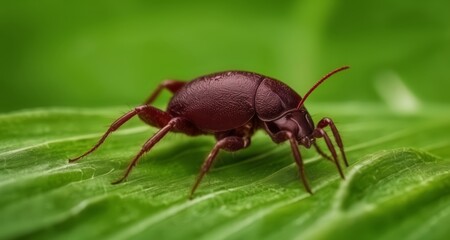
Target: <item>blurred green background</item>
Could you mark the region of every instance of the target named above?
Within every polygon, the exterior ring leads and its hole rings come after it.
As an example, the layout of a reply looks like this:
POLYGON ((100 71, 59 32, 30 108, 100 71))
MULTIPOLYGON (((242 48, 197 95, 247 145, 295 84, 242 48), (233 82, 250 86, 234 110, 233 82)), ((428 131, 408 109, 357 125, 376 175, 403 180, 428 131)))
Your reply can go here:
MULTIPOLYGON (((439 0, 417 1, 398 0, 358 1, 343 0, 263 1, 112 1, 0 0, 0 113, 35 108, 45 108, 0 117, 0 237, 41 239, 56 238, 72 239, 135 236, 145 239, 167 236, 210 239, 231 237, 253 239, 257 236, 282 239, 312 235, 346 239, 354 234, 385 239, 438 237, 448 235, 448 162, 435 156, 449 157, 449 116, 445 111, 450 101, 450 1, 439 0), (136 119, 135 126, 116 134, 91 157, 77 164, 67 165, 67 159, 88 149, 112 120, 124 109, 141 104, 163 79, 189 80, 211 72, 235 69, 253 71, 282 80, 303 95, 324 74, 342 65, 350 65, 351 69, 334 76, 314 93, 307 104, 313 117, 322 117, 326 114, 336 118, 344 137, 351 167, 346 170, 348 181, 341 181, 333 166, 309 152, 305 154, 307 174, 316 193, 313 197, 302 194, 288 144, 267 148, 270 139, 261 133, 254 138, 253 147, 236 154, 223 154, 211 175, 206 178, 194 201, 187 201, 186 197, 203 159, 213 144, 213 139, 173 136, 161 142, 131 175, 128 183, 111 187, 110 181, 118 176, 149 134, 149 129, 136 119), (414 112, 418 115, 399 116, 386 111, 385 106, 397 112, 414 112), (52 107, 69 107, 75 110, 48 110, 52 107)), ((156 104, 164 105, 170 96, 166 91, 156 104)))
MULTIPOLYGON (((302 1, 145 1, 61 1, 51 0, 29 1, 9 1, 3 0, 0 9, 0 112, 6 112, 19 109, 52 106, 91 107, 140 104, 163 79, 189 80, 203 74, 230 69, 255 71, 285 81, 303 95, 311 85, 327 72, 342 65, 350 65, 353 69, 340 74, 314 94, 310 101, 322 102, 339 101, 363 102, 396 101, 382 93, 400 98, 405 90, 408 99, 420 102, 448 103, 450 99, 447 92, 450 88, 450 77, 448 71, 450 60, 450 1, 352 1, 348 0, 302 1)), ((167 94, 158 103, 167 102, 167 94)))

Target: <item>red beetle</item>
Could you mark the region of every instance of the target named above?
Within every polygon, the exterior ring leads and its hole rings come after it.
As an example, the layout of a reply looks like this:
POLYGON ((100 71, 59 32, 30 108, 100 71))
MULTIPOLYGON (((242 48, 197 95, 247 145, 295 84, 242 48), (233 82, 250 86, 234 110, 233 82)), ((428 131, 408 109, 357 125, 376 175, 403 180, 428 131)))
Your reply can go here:
POLYGON ((217 141, 215 145, 204 162, 190 193, 191 198, 203 177, 210 168, 219 151, 223 150, 233 152, 250 146, 251 137, 257 129, 264 129, 276 144, 289 140, 295 161, 298 166, 301 178, 306 191, 312 193, 305 175, 303 162, 297 145, 302 145, 309 149, 313 145, 319 154, 335 163, 341 177, 345 178, 340 166, 335 148, 324 128, 330 127, 343 158, 345 165, 348 166, 341 137, 333 121, 329 118, 322 118, 315 128, 312 119, 303 104, 311 92, 330 76, 349 67, 344 66, 329 73, 316 83, 305 95, 303 99, 287 85, 275 79, 252 72, 238 71, 229 71, 216 73, 200 77, 188 82, 169 80, 164 81, 153 93, 142 106, 137 107, 117 119, 109 128, 95 146, 81 156, 68 160, 74 162, 91 153, 101 145, 109 134, 136 115, 150 125, 161 129, 147 141, 139 152, 130 163, 123 176, 112 184, 116 184, 125 180, 142 155, 149 150, 169 132, 180 132, 192 136, 204 134, 213 134, 217 141), (163 111, 150 105, 163 89, 167 89, 174 94, 168 105, 167 111, 163 111), (318 146, 314 140, 323 137, 333 158, 328 157, 318 146))

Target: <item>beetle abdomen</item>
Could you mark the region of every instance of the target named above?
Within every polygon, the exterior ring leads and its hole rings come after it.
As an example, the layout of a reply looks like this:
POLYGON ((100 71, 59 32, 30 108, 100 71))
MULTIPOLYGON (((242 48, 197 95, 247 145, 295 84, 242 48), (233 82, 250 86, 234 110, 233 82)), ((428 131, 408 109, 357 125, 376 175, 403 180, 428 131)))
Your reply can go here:
POLYGON ((216 132, 234 129, 247 123, 255 114, 254 100, 256 91, 263 77, 255 73, 236 71, 225 72, 217 73, 198 78, 188 83, 174 95, 169 104, 168 111, 171 115, 184 117, 201 130, 208 132, 216 132))
POLYGON ((259 119, 269 121, 267 120, 272 120, 282 116, 285 111, 291 110, 296 108, 301 99, 301 97, 292 89, 287 85, 277 80, 269 78, 265 78, 261 83, 258 88, 256 92, 255 99, 255 109, 259 119))

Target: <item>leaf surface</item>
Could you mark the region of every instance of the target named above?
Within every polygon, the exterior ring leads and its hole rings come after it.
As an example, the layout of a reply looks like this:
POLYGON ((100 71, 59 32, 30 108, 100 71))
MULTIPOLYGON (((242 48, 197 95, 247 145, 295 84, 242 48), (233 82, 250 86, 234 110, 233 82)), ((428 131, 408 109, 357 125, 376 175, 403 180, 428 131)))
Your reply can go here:
POLYGON ((188 200, 187 196, 203 160, 215 143, 212 137, 204 136, 193 138, 178 134, 170 134, 159 143, 143 158, 125 183, 116 186, 109 183, 120 177, 128 163, 141 146, 156 130, 135 119, 116 132, 94 153, 74 164, 68 164, 67 159, 82 153, 92 146, 111 122, 123 112, 124 108, 104 109, 46 109, 18 112, 0 116, 0 239, 23 238, 44 239, 52 238, 79 239, 85 238, 138 239, 174 238, 179 239, 347 239, 353 236, 377 239, 442 239, 449 235, 448 224, 450 220, 450 173, 449 148, 450 116, 444 108, 434 107, 415 115, 397 115, 378 105, 315 105, 309 107, 310 111, 321 111, 312 116, 317 122, 325 113, 334 119, 343 136, 350 167, 345 170, 347 180, 341 180, 333 164, 320 158, 313 150, 301 149, 306 163, 306 173, 314 192, 312 196, 304 192, 288 144, 275 145, 263 131, 255 134, 250 148, 234 153, 221 153, 214 167, 204 179, 193 200, 188 200))

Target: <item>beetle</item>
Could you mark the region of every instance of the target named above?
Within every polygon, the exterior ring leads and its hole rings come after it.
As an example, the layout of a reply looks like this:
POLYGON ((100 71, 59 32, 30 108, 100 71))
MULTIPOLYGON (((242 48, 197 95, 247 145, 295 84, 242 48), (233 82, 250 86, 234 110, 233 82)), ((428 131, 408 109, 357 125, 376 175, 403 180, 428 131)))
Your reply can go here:
POLYGON ((217 141, 203 163, 188 197, 192 198, 203 177, 207 173, 220 150, 232 152, 246 148, 250 145, 251 137, 257 129, 264 129, 275 143, 289 141, 294 159, 298 167, 301 180, 306 191, 312 194, 304 170, 303 162, 298 145, 309 149, 312 145, 320 155, 334 163, 342 179, 344 177, 334 145, 324 128, 329 127, 340 150, 344 163, 348 166, 343 143, 339 132, 331 118, 322 118, 315 127, 312 119, 304 105, 305 100, 318 86, 332 75, 350 67, 344 66, 334 70, 323 77, 305 94, 303 98, 287 85, 276 79, 256 73, 244 71, 230 71, 220 72, 199 77, 189 82, 170 80, 163 81, 143 104, 124 114, 111 124, 109 128, 95 145, 81 156, 68 160, 74 162, 91 153, 99 147, 109 135, 137 114, 146 123, 160 129, 154 135, 145 142, 141 149, 129 164, 122 177, 112 183, 116 184, 124 181, 128 176, 143 154, 147 152, 169 132, 179 132, 192 136, 207 134, 214 135, 217 141), (174 94, 168 104, 167 110, 163 111, 150 105, 165 88, 174 94), (327 147, 331 153, 331 157, 324 153, 315 142, 316 138, 324 138, 327 147))

